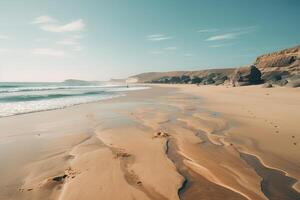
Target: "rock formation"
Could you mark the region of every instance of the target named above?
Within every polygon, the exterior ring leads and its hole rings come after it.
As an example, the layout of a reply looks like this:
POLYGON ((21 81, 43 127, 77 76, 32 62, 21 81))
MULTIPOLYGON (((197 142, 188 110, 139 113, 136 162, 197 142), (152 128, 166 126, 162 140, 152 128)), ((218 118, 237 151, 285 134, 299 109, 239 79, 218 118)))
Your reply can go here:
POLYGON ((243 67, 236 69, 232 77, 231 76, 231 81, 233 86, 242 86, 251 85, 260 84, 264 81, 261 78, 261 73, 259 69, 258 69, 253 65, 252 65, 248 67, 243 67))
POLYGON ((295 87, 300 87, 299 83, 300 77, 300 46, 297 47, 286 49, 272 53, 263 55, 258 57, 253 65, 249 67, 221 69, 214 69, 194 71, 182 71, 160 72, 154 72, 144 73, 130 77, 138 81, 136 82, 151 83, 185 84, 218 85, 224 84, 230 81, 235 86, 240 86, 264 83, 269 83, 272 85, 295 87))

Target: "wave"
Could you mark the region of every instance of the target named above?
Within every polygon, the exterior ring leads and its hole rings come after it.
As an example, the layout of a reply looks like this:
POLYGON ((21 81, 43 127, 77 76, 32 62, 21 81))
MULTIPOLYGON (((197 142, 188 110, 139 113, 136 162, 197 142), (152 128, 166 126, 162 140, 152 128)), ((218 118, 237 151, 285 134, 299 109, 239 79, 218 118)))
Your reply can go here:
POLYGON ((29 102, 24 101, 18 102, 0 103, 0 118, 2 117, 6 117, 10 116, 23 114, 50 110, 61 109, 68 107, 86 103, 94 102, 118 97, 124 95, 120 94, 115 94, 117 93, 110 95, 87 96, 75 98, 67 98, 47 99, 39 101, 27 101, 29 102))
POLYGON ((57 109, 65 108, 71 106, 85 103, 94 102, 126 95, 125 91, 126 92, 137 90, 141 90, 148 89, 148 87, 142 86, 135 86, 129 87, 122 85, 115 85, 81 86, 59 86, 49 85, 45 86, 39 85, 40 86, 26 85, 27 86, 22 85, 18 87, 8 87, 5 85, 6 88, 0 86, 0 117, 4 117, 9 116, 34 112, 57 109), (42 92, 35 92, 37 91, 44 91, 42 92))
POLYGON ((108 95, 113 94, 112 92, 100 91, 92 91, 88 92, 73 94, 55 94, 37 95, 24 95, 12 96, 0 97, 0 102, 20 102, 31 101, 35 101, 47 99, 47 100, 60 98, 71 97, 89 96, 96 95, 108 95))
POLYGON ((15 85, 0 85, 0 88, 16 88, 21 86, 15 85))
POLYGON ((39 91, 57 90, 62 90, 79 89, 83 89, 102 88, 106 88, 123 87, 125 88, 126 86, 115 85, 111 85, 91 86, 60 86, 42 87, 27 87, 4 85, 5 86, 0 86, 0 91, 0 93, 7 93, 22 92, 39 91), (1 88, 5 88, 3 89, 1 89, 1 88))

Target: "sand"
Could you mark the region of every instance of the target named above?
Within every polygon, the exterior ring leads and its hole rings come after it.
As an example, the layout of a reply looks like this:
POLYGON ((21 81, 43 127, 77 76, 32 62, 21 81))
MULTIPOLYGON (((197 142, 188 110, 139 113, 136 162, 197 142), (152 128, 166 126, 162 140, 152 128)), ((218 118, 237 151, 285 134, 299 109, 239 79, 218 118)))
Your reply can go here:
POLYGON ((298 199, 300 188, 300 123, 300 90, 295 88, 263 88, 259 86, 238 87, 181 85, 151 85, 151 89, 140 91, 132 91, 123 97, 56 110, 0 118, 0 199, 58 199, 62 200, 91 199, 213 199, 242 199, 258 200, 283 198, 288 199, 298 199), (281 183, 285 185, 284 189, 277 189, 281 183))

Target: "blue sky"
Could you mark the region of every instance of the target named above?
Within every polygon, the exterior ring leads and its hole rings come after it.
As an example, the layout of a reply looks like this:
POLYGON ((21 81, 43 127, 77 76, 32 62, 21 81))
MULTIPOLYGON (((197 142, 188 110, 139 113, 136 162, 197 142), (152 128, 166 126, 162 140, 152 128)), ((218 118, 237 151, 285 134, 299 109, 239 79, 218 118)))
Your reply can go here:
POLYGON ((246 65, 252 63, 258 55, 288 47, 300 45, 300 27, 298 23, 300 18, 300 0, 229 0, 225 1, 215 0, 97 0, 50 0, 46 1, 30 0, 23 1, 15 0, 0 0, 0 81, 59 81, 69 78, 74 78, 90 80, 106 80, 110 78, 123 78, 137 73, 153 71, 188 70, 197 70, 211 68, 232 67, 246 65))

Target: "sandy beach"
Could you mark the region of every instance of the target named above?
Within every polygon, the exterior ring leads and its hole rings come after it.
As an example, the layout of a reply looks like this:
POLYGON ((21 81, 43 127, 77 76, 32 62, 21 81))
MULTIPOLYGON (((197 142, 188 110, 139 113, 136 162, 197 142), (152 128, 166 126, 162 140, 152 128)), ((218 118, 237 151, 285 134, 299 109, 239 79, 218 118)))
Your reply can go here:
POLYGON ((149 89, 128 92, 126 96, 60 109, 0 118, 1 131, 0 136, 0 199, 56 199, 60 200, 101 199, 149 199, 190 200, 194 199, 225 200, 293 200, 300 199, 300 90, 296 88, 248 86, 244 87, 182 85, 153 85, 149 89))

